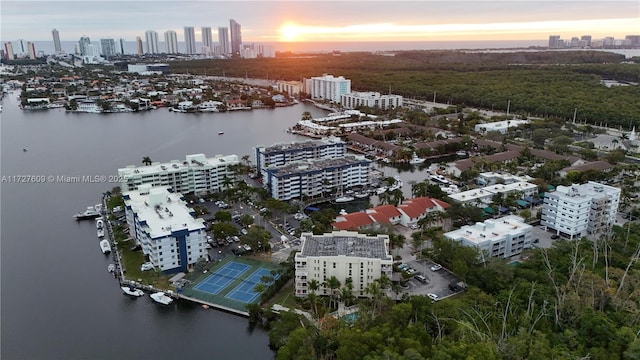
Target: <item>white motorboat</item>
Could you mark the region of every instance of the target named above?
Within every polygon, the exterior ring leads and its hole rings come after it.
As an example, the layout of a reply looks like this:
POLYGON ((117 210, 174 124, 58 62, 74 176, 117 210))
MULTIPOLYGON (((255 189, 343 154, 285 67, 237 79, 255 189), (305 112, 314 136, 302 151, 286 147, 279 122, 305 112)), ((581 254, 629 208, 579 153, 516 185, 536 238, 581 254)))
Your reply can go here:
POLYGON ((126 294, 131 296, 138 297, 142 296, 145 294, 144 293, 141 289, 137 289, 131 286, 121 286, 122 291, 126 294))
POLYGON ((412 165, 418 165, 423 163, 427 160, 422 158, 416 157, 414 157, 408 162, 412 165))
POLYGON ((343 195, 344 196, 337 197, 334 201, 337 203, 343 203, 353 201, 355 198, 351 196, 343 195))
POLYGON ((89 206, 84 212, 74 215, 74 218, 77 220, 92 219, 100 216, 100 211, 98 210, 93 206, 89 206))
POLYGON ((102 229, 104 226, 104 222, 102 218, 103 217, 100 217, 96 219, 96 228, 98 229, 102 229))
POLYGON ((150 296, 154 301, 164 305, 168 305, 172 303, 173 299, 165 294, 164 292, 155 292, 157 293, 150 294, 150 296))
POLYGON ((97 235, 99 238, 103 238, 105 234, 103 228, 98 228, 97 231, 97 235))
POLYGON ((104 239, 102 240, 101 240, 99 244, 102 252, 104 253, 102 254, 107 254, 111 252, 111 247, 108 240, 104 239))
POLYGON ((369 195, 366 191, 362 191, 360 192, 356 192, 354 195, 355 197, 360 199, 369 197, 369 195))
POLYGON ((339 215, 343 215, 343 216, 348 214, 346 210, 345 209, 341 209, 339 213, 339 215))
POLYGON ((115 264, 109 264, 107 269, 109 273, 114 273, 116 269, 116 268, 115 264))

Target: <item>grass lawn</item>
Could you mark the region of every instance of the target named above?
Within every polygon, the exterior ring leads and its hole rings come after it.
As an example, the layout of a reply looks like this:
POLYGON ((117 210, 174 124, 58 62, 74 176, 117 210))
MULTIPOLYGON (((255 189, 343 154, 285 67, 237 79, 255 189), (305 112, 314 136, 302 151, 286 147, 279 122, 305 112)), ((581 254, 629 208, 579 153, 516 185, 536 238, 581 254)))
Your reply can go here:
POLYGON ((157 288, 164 289, 170 289, 169 280, 170 276, 164 275, 158 270, 141 271, 140 267, 145 261, 144 255, 142 251, 133 251, 129 248, 134 245, 132 241, 125 242, 120 240, 118 243, 118 248, 121 258, 121 264, 125 271, 125 278, 129 280, 140 282, 146 285, 151 285, 157 288))
POLYGON ((271 307, 273 304, 279 304, 286 307, 291 308, 299 308, 296 303, 294 291, 295 291, 294 284, 293 280, 289 280, 284 287, 282 287, 278 293, 264 304, 264 307, 267 308, 271 307))

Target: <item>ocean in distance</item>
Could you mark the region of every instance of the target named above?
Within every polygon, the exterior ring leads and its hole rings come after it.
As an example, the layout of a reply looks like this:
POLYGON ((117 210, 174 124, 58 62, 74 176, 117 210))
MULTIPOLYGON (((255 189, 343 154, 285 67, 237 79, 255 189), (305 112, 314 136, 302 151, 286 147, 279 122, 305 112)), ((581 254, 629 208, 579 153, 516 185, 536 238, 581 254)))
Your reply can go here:
MULTIPOLYGON (((164 307, 152 302, 148 296, 132 299, 122 293, 117 282, 106 270, 111 260, 100 252, 94 223, 90 221, 75 222, 72 215, 99 201, 102 194, 116 184, 100 183, 70 184, 51 182, 40 183, 4 183, 0 186, 1 284, 1 359, 271 359, 275 356, 269 348, 266 331, 259 329, 250 330, 246 318, 180 301, 174 306, 164 307)), ((98 114, 67 113, 62 109, 29 112, 18 109, 17 91, 3 98, 3 111, 0 115, 0 170, 2 176, 32 175, 75 176, 115 175, 118 168, 131 164, 140 164, 145 155, 156 161, 179 160, 192 153, 251 155, 255 145, 298 140, 303 138, 284 132, 287 128, 296 123, 305 110, 318 117, 327 113, 306 104, 284 108, 215 114, 181 114, 162 109, 142 113, 98 114)))
MULTIPOLYGON (((426 50, 454 50, 458 49, 471 50, 510 51, 506 49, 517 49, 513 51, 522 51, 529 48, 544 47, 548 44, 548 40, 475 40, 465 41, 383 41, 361 42, 310 42, 288 43, 256 43, 254 44, 271 45, 274 51, 286 51, 316 53, 336 51, 349 52, 360 52, 426 50)), ((46 54, 52 54, 54 50, 53 41, 34 41, 36 51, 42 51, 46 54)), ((635 56, 640 56, 640 49, 593 49, 599 51, 604 51, 622 54, 629 58, 635 56)), ((62 49, 67 53, 72 53, 78 41, 61 41, 62 49)), ((124 48, 126 54, 136 54, 137 48, 135 41, 125 41, 124 48)), ((185 42, 178 42, 179 52, 185 52, 185 42)), ((165 49, 164 42, 159 42, 159 49, 165 49)), ((585 49, 560 49, 559 51, 567 50, 576 51, 581 51, 585 49)), ((197 43, 196 47, 200 48, 201 44, 197 43)), ((119 47, 116 38, 116 47, 119 47)), ((541 51, 536 49, 530 51, 541 51)))

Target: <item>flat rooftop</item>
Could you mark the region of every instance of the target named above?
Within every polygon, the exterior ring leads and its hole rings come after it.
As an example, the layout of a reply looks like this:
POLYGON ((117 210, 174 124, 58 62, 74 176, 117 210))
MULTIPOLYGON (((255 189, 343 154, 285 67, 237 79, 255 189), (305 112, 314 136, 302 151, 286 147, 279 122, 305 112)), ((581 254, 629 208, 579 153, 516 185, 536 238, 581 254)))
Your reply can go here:
POLYGON ((454 200, 460 202, 464 202, 482 198, 495 195, 497 193, 506 193, 514 191, 523 191, 535 189, 537 188, 537 185, 531 183, 525 182, 515 182, 517 183, 505 184, 497 184, 486 187, 475 189, 470 190, 458 193, 450 194, 449 197, 454 200))
POLYGON ((136 213, 138 218, 138 222, 146 222, 147 226, 147 230, 152 238, 156 238, 168 236, 174 231, 185 229, 190 231, 205 230, 203 219, 197 219, 192 216, 191 210, 181 198, 181 194, 169 192, 167 187, 156 187, 142 186, 140 190, 124 192, 126 206, 131 206, 132 211, 136 213))
POLYGON ((289 150, 298 150, 323 146, 334 144, 344 144, 346 147, 346 143, 341 139, 337 137, 329 137, 321 139, 299 142, 283 143, 279 144, 275 144, 271 146, 267 147, 258 147, 258 149, 261 149, 263 153, 277 152, 289 150))
POLYGON ((333 256, 345 256, 367 258, 373 258, 387 260, 391 259, 385 240, 388 241, 388 236, 384 235, 379 235, 375 237, 348 231, 340 231, 321 235, 316 235, 309 233, 303 233, 301 236, 303 243, 300 255, 304 257, 333 256))
POLYGON ((481 223, 479 222, 473 225, 468 225, 456 230, 445 233, 444 236, 451 239, 457 240, 464 239, 472 243, 479 244, 488 241, 493 241, 498 240, 509 234, 517 234, 532 228, 532 226, 524 223, 522 217, 511 215, 500 218, 486 220, 481 223))
POLYGON ((177 172, 183 170, 195 169, 209 167, 215 167, 239 163, 238 155, 217 155, 208 159, 204 154, 194 154, 192 155, 187 155, 185 160, 173 160, 169 162, 161 163, 157 162, 147 166, 142 166, 130 165, 124 168, 117 169, 120 176, 133 176, 137 175, 141 176, 149 174, 154 174, 162 172, 177 172))
POLYGON ((266 168, 266 170, 277 176, 281 176, 316 171, 320 171, 327 168, 337 168, 352 164, 355 164, 364 162, 368 164, 372 162, 362 156, 346 155, 345 157, 332 159, 315 159, 291 163, 283 166, 266 168))
POLYGON ((574 184, 570 186, 558 186, 556 189, 555 194, 561 197, 566 197, 571 198, 575 197, 598 198, 611 195, 620 194, 621 190, 618 188, 591 181, 583 184, 574 184))

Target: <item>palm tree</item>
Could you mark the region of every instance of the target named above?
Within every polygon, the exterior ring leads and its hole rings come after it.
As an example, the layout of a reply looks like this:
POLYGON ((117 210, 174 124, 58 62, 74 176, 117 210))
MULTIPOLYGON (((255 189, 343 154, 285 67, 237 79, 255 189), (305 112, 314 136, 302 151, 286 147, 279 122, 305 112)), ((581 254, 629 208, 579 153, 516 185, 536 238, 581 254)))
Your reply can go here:
POLYGON ((148 166, 152 164, 152 161, 149 156, 144 156, 142 162, 143 164, 148 166))
POLYGON ((325 287, 328 287, 330 290, 330 305, 335 302, 335 298, 334 297, 335 293, 335 289, 336 289, 340 288, 341 284, 339 280, 334 276, 332 276, 325 282, 325 287))

